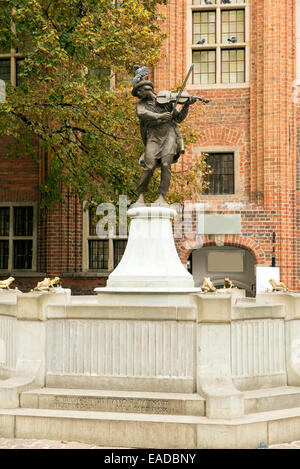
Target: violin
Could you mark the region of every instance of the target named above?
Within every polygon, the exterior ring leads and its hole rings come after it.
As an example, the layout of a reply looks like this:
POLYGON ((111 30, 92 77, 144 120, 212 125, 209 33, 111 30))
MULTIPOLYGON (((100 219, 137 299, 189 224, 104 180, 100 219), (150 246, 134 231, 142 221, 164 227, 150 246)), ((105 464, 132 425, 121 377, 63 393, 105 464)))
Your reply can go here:
POLYGON ((159 92, 156 96, 156 102, 159 104, 167 104, 169 103, 184 104, 186 103, 192 98, 196 99, 206 104, 210 102, 210 100, 202 97, 196 96, 191 96, 188 92, 184 91, 180 94, 181 93, 173 93, 170 91, 164 90, 159 92), (179 95, 179 100, 178 98, 179 95))

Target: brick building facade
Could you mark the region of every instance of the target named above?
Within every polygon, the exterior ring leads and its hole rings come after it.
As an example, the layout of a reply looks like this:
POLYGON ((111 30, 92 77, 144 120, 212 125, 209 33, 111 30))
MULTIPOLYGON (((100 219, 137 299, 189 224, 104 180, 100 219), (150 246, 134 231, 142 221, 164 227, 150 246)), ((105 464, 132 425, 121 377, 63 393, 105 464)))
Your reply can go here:
MULTIPOLYGON (((166 17, 164 26, 167 38, 164 44, 164 54, 152 74, 155 90, 170 89, 182 81, 190 65, 194 62, 194 74, 187 87, 188 92, 209 98, 211 101, 194 125, 202 131, 200 141, 188 148, 177 166, 180 170, 187 168, 199 152, 207 152, 216 163, 216 186, 212 193, 201 196, 197 202, 201 204, 206 214, 215 215, 213 226, 204 234, 202 250, 198 240, 176 239, 178 251, 183 263, 189 265, 199 285, 205 274, 221 284, 225 272, 214 255, 231 255, 233 269, 229 260, 226 273, 250 294, 254 293, 255 265, 268 266, 274 265, 274 246, 276 263, 280 270, 280 277, 291 289, 300 290, 300 162, 300 102, 297 96, 297 87, 300 82, 300 0, 228 0, 169 0, 168 5, 161 8, 166 17), (225 226, 225 215, 232 215, 233 224, 229 231, 225 226)), ((21 290, 25 291, 45 276, 60 275, 64 287, 70 287, 74 293, 92 293, 95 287, 104 284, 119 255, 117 241, 111 240, 97 248, 105 260, 102 270, 90 269, 89 258, 93 242, 87 217, 77 200, 65 193, 66 203, 44 218, 39 211, 39 185, 45 176, 47 161, 38 166, 29 159, 5 160, 0 154, 0 207, 10 210, 10 221, 5 223, 0 216, 0 259, 2 242, 2 267, 0 277, 4 278, 12 274, 21 290), (13 231, 18 228, 19 207, 31 207, 32 227, 29 231, 19 228, 19 236, 13 231), (30 270, 20 250, 33 248, 30 270)))

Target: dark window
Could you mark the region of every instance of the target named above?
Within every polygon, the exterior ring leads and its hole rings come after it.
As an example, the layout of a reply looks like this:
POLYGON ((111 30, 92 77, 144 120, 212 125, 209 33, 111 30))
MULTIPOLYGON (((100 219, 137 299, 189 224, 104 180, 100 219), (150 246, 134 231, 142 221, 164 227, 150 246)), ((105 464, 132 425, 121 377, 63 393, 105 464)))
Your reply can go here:
POLYGON ((13 265, 13 269, 32 269, 32 253, 33 241, 31 240, 14 240, 14 250, 13 265))
POLYGON ((0 236, 8 237, 9 235, 9 229, 10 215, 10 211, 9 207, 0 207, 0 236))
POLYGON ((33 234, 33 207, 31 206, 29 207, 14 207, 14 236, 32 236, 33 234))
POLYGON ((8 265, 9 249, 9 241, 0 240, 0 269, 8 269, 8 265))
POLYGON ((89 269, 94 270, 99 270, 108 269, 108 260, 109 248, 109 244, 108 240, 89 240, 89 269))
POLYGON ((4 80, 6 82, 10 82, 11 78, 11 70, 10 59, 0 59, 0 79, 4 80))
POLYGON ((207 178, 209 183, 209 186, 206 192, 208 194, 234 194, 234 153, 210 153, 206 159, 206 163, 210 166, 211 174, 209 174, 207 178))
POLYGON ((98 223, 101 219, 101 215, 97 215, 96 212, 97 208, 95 207, 90 207, 89 210, 89 236, 97 236, 97 225, 98 223))
POLYGON ((33 221, 34 213, 33 206, 17 206, 13 207, 0 207, 0 270, 11 270, 26 269, 31 270, 33 267, 33 221))
POLYGON ((127 240, 114 240, 114 267, 116 267, 119 263, 123 255, 126 248, 127 242, 127 240))

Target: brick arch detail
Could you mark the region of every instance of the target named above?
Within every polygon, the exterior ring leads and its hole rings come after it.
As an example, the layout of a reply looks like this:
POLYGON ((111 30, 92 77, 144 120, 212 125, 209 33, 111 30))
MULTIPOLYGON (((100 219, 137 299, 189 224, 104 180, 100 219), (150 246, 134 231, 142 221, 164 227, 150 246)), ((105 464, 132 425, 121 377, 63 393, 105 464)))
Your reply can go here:
MULTIPOLYGON (((257 242, 250 238, 240 235, 225 235, 224 246, 231 246, 237 248, 245 249, 251 253, 255 260, 255 264, 260 265, 265 265, 266 263, 265 254, 263 250, 257 242)), ((204 235, 203 241, 200 245, 198 241, 185 240, 178 245, 179 254, 182 261, 186 263, 190 255, 193 251, 202 247, 212 246, 216 246, 215 237, 211 235, 204 235)))
POLYGON ((215 127, 211 127, 201 130, 201 135, 197 143, 192 146, 195 148, 200 144, 219 145, 223 146, 226 145, 232 145, 234 146, 240 144, 243 146, 245 145, 245 141, 244 134, 242 131, 235 130, 231 128, 228 128, 224 126, 219 126, 215 127))

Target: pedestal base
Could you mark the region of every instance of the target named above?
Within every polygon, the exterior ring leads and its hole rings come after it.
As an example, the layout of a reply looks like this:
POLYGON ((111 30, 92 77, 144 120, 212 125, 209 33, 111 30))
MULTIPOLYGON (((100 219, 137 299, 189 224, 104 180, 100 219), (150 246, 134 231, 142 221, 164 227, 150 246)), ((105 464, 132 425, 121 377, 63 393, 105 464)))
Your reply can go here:
POLYGON ((119 264, 108 278, 107 287, 111 289, 134 289, 138 288, 147 289, 160 288, 167 289, 171 288, 173 291, 194 289, 194 281, 192 276, 185 268, 181 262, 177 253, 173 237, 171 220, 175 218, 176 214, 175 210, 165 207, 150 207, 142 206, 133 208, 128 211, 128 216, 132 219, 130 227, 128 243, 124 254, 119 264))

